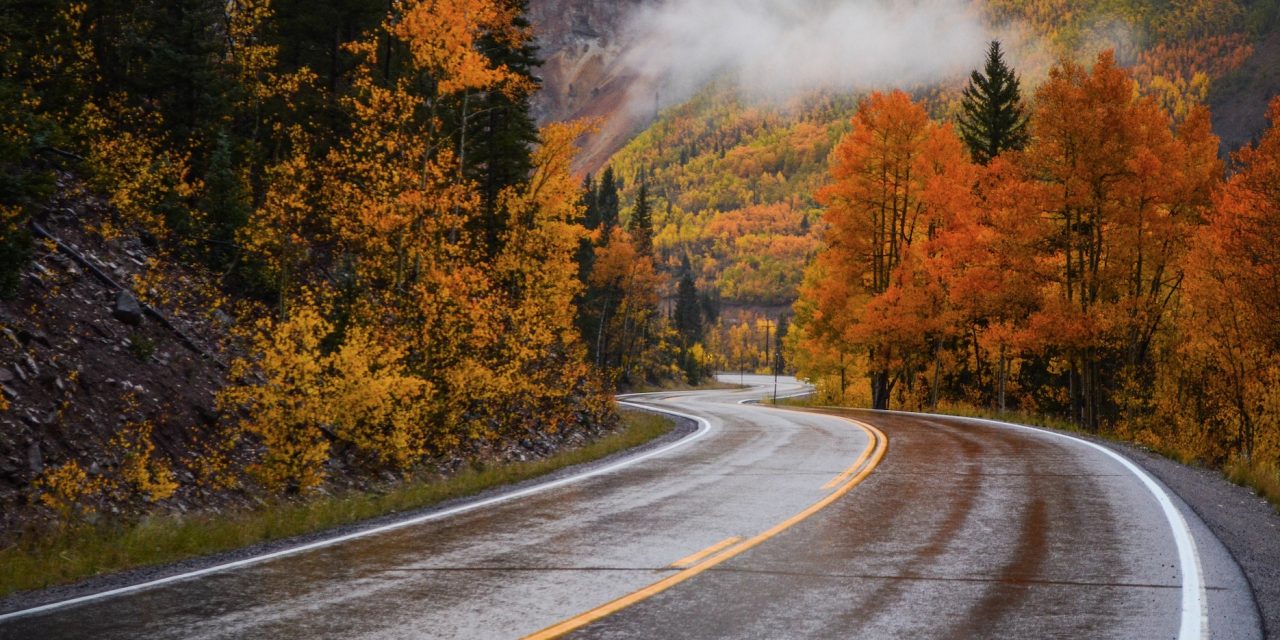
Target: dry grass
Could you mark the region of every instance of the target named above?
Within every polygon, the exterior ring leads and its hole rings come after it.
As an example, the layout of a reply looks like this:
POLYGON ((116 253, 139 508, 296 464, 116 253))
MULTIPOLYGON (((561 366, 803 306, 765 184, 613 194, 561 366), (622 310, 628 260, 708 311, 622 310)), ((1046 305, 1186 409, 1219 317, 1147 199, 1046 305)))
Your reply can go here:
POLYGON ((1237 484, 1251 488, 1270 502, 1280 511, 1280 467, 1273 463, 1249 462, 1239 459, 1225 465, 1224 471, 1228 479, 1237 484))
POLYGON ((449 499, 471 496, 487 489, 530 479, 573 465, 588 462, 648 442, 673 430, 672 421, 652 414, 623 411, 624 428, 593 443, 540 460, 468 469, 446 479, 434 477, 394 484, 376 492, 355 492, 300 501, 277 500, 254 510, 225 514, 200 514, 152 516, 134 523, 113 523, 67 529, 57 533, 29 534, 0 552, 0 596, 67 583, 97 575, 146 566, 153 566, 316 532, 380 516, 427 507, 449 499))

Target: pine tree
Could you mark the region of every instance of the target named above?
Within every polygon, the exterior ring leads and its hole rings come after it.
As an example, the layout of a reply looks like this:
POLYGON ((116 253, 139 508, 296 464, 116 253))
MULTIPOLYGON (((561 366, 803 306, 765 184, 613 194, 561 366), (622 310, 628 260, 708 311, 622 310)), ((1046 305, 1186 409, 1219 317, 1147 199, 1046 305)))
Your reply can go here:
POLYGON ((608 236, 608 231, 617 223, 620 213, 619 192, 622 187, 621 181, 617 179, 611 166, 606 168, 601 175, 596 199, 599 215, 599 227, 605 231, 604 236, 608 236))
POLYGON ((649 200, 647 184, 643 175, 641 175, 639 189, 634 210, 631 217, 629 228, 638 254, 645 256, 653 256, 653 239, 652 206, 649 200))
MULTIPOLYGON (((530 113, 530 101, 541 83, 532 70, 542 64, 531 39, 512 44, 507 37, 489 34, 481 38, 480 48, 496 67, 504 67, 523 81, 490 90, 471 98, 465 122, 470 149, 464 149, 467 175, 479 184, 485 214, 483 221, 489 246, 496 247, 510 217, 501 209, 500 201, 503 190, 525 184, 532 170, 532 150, 539 143, 538 129, 530 113)), ((513 25, 520 30, 529 30, 526 0, 505 0, 517 12, 513 25)))
POLYGON ((686 349, 702 339, 703 323, 701 303, 696 286, 688 265, 688 259, 686 256, 677 288, 677 294, 674 312, 674 325, 681 338, 682 346, 686 349))
POLYGON ((1027 120, 1022 103, 1018 76, 1004 63, 1000 42, 992 41, 989 46, 985 68, 982 72, 973 71, 969 82, 963 92, 962 110, 958 123, 959 132, 976 162, 985 164, 1004 151, 1021 149, 1028 141, 1027 120))

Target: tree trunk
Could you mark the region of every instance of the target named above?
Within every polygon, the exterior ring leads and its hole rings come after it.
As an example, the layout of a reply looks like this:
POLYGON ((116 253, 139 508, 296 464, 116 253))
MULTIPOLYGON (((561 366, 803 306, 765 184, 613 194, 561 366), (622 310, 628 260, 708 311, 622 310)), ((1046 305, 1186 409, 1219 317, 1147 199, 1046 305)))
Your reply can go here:
POLYGON ((1007 366, 1006 348, 1002 345, 1000 350, 999 361, 998 405, 1001 413, 1006 412, 1006 392, 1007 366))
POLYGON ((889 407, 890 394, 889 373, 886 371, 879 371, 872 374, 871 379, 871 384, 873 396, 873 408, 877 410, 887 410, 889 407))
POLYGON ((932 383, 931 398, 931 410, 936 411, 938 406, 939 394, 940 372, 940 344, 935 345, 934 362, 934 367, 932 383))

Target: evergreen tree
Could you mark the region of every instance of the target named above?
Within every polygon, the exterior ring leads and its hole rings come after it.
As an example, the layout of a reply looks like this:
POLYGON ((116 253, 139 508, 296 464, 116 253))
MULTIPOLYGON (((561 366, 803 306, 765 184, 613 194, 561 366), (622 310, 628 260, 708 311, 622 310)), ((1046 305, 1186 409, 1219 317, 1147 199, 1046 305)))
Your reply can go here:
POLYGON ((640 184, 635 206, 631 217, 629 229, 639 255, 648 256, 653 256, 653 237, 652 206, 649 200, 647 184, 643 175, 640 176, 640 184))
POLYGON ((1004 151, 1021 149, 1028 142, 1027 125, 1028 119, 1023 107, 1018 76, 1004 63, 1000 42, 992 41, 989 47, 985 67, 982 72, 975 70, 963 92, 962 111, 958 123, 959 132, 976 162, 985 164, 1004 151))
POLYGON ((688 266, 688 259, 686 256, 681 276, 677 286, 677 296, 674 311, 673 323, 681 338, 682 346, 686 349, 702 339, 703 323, 701 304, 695 283, 688 266))
POLYGON ((599 228, 601 222, 595 181, 592 175, 588 173, 583 182, 580 203, 583 208, 583 226, 589 230, 594 230, 599 228))
POLYGON ((238 171, 229 134, 223 132, 216 136, 204 181, 205 187, 197 206, 202 211, 207 234, 205 258, 212 267, 223 269, 232 266, 237 256, 236 235, 249 221, 252 209, 247 188, 238 171))
POLYGON ((604 230, 607 237, 608 230, 617 224, 620 212, 619 192, 622 187, 621 181, 617 179, 612 167, 606 167, 600 178, 598 192, 596 199, 599 215, 599 228, 604 230))
MULTIPOLYGON (((481 39, 481 49, 496 67, 504 67, 525 81, 524 86, 508 86, 502 90, 490 90, 469 99, 469 106, 464 113, 468 146, 464 151, 467 175, 479 184, 485 214, 484 219, 489 247, 495 249, 510 217, 500 209, 499 196, 507 188, 525 184, 532 170, 532 150, 539 142, 537 125, 530 114, 530 100, 541 84, 532 71, 542 63, 531 40, 514 45, 506 38, 489 35, 481 39)), ((526 0, 507 0, 518 13, 513 25, 518 29, 529 29, 526 0)))

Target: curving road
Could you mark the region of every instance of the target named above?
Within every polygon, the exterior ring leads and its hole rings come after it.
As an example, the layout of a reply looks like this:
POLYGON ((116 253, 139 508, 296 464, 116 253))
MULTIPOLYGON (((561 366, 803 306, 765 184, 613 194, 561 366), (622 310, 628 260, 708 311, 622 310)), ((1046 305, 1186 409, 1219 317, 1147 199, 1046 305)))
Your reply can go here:
MULTIPOLYGON (((1178 499, 1097 446, 1046 432, 958 419, 864 412, 833 416, 739 404, 772 392, 771 379, 748 377, 749 390, 649 394, 629 401, 696 419, 699 430, 674 443, 544 484, 279 555, 47 609, 0 614, 0 638, 500 638, 567 633, 572 637, 635 638, 931 637, 1092 638, 1260 637, 1258 617, 1248 585, 1226 551, 1178 499)), ((803 390, 794 380, 782 380, 779 395, 803 390)))

